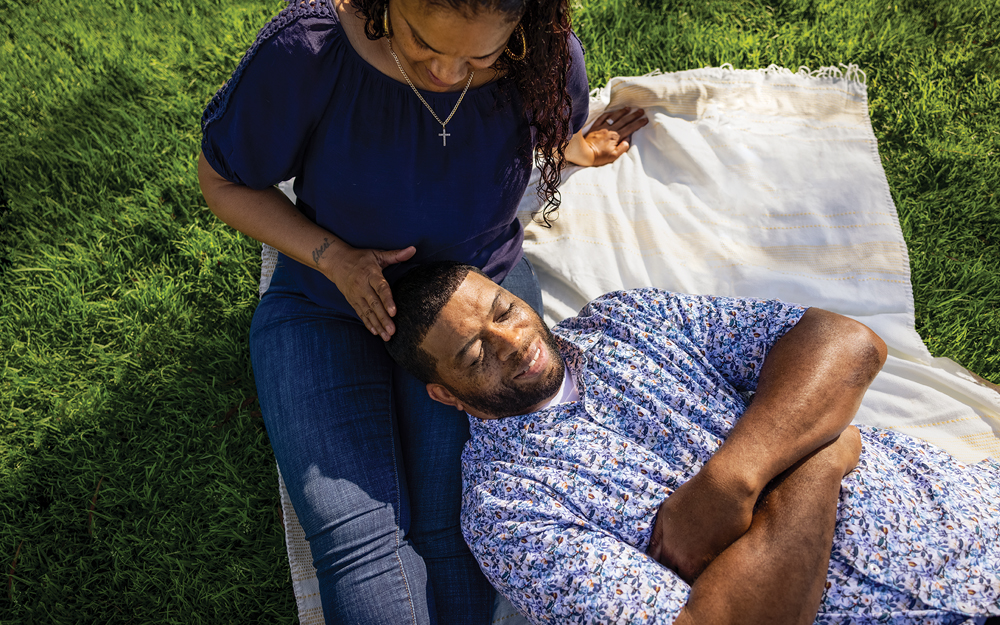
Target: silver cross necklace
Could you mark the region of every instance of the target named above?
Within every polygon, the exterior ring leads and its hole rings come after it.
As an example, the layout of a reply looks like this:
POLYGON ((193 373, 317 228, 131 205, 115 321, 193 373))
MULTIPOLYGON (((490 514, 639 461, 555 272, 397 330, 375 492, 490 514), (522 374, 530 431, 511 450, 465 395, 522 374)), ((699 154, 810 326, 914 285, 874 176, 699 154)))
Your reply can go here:
POLYGON ((446 148, 446 140, 451 134, 446 132, 446 126, 450 121, 457 110, 470 86, 474 76, 474 71, 470 70, 470 74, 466 85, 454 107, 446 119, 442 121, 416 88, 404 70, 397 56, 393 50, 390 38, 387 35, 386 40, 388 44, 390 52, 406 81, 419 99, 430 112, 434 118, 442 127, 442 132, 437 135, 442 137, 443 144, 446 148))

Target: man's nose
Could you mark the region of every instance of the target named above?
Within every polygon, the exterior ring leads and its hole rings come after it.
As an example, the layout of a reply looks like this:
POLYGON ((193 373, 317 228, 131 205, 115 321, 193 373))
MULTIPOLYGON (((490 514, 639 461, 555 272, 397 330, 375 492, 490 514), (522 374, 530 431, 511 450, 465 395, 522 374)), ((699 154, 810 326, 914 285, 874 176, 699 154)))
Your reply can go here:
POLYGON ((437 57, 431 61, 430 66, 431 72, 440 80, 451 85, 458 84, 460 81, 467 80, 469 75, 469 68, 465 62, 457 58, 437 57))
POLYGON ((505 362, 510 358, 518 354, 521 348, 521 330, 518 328, 502 328, 494 332, 495 348, 500 361, 505 362))

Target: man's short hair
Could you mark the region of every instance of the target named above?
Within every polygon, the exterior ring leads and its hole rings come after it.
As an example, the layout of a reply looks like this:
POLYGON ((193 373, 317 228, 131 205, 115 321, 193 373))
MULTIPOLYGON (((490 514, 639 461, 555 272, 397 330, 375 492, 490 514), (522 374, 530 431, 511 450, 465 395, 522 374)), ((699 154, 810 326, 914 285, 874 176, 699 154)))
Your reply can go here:
POLYGON ((418 266, 408 272, 392 286, 392 296, 398 311, 393 319, 397 330, 385 345, 394 361, 425 383, 438 381, 435 359, 421 348, 421 344, 443 308, 471 271, 488 278, 481 270, 474 266, 454 261, 439 261, 418 266))

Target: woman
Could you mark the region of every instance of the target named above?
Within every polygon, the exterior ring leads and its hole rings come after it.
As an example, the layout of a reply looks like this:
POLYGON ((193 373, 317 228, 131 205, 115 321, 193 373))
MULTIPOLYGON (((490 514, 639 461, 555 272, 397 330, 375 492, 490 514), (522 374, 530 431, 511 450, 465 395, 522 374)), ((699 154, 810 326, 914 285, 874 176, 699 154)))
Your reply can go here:
POLYGON ((494 595, 464 544, 458 525, 461 447, 469 436, 466 418, 429 400, 422 384, 393 366, 381 344, 394 332, 391 281, 411 264, 446 258, 472 263, 537 308, 542 304, 537 282, 521 251, 523 233, 514 213, 528 182, 533 147, 540 151, 542 177, 539 193, 547 203, 543 218, 558 204, 556 192, 560 168, 568 161, 583 165, 610 163, 629 147, 625 138, 646 122, 641 111, 618 111, 601 117, 587 138, 577 132, 587 116, 587 83, 579 41, 570 33, 566 0, 315 0, 291 5, 263 29, 234 74, 205 110, 199 177, 208 206, 226 223, 281 252, 275 275, 253 318, 250 340, 252 361, 267 432, 294 507, 310 542, 327 623, 488 623, 494 595), (294 176, 298 200, 295 206, 272 186, 294 176))

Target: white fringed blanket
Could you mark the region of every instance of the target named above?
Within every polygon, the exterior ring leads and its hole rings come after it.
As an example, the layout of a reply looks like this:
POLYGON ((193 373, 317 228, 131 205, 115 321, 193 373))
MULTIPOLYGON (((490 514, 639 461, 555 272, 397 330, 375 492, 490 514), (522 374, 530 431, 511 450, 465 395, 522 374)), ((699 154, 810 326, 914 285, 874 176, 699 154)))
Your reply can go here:
MULTIPOLYGON (((922 437, 967 462, 1000 455, 1000 390, 946 359, 932 357, 915 331, 908 256, 871 127, 863 75, 854 66, 794 72, 774 67, 759 71, 711 68, 661 75, 614 79, 591 99, 591 120, 606 107, 643 106, 652 123, 635 135, 631 150, 608 167, 566 170, 561 190, 563 203, 553 228, 547 230, 530 220, 537 203, 532 184, 521 204, 520 218, 526 225, 525 251, 539 273, 549 324, 574 314, 589 300, 611 290, 651 285, 688 293, 776 298, 835 311, 862 321, 881 335, 891 350, 888 362, 866 396, 856 420, 922 437)), ((317 584, 309 551, 282 484, 281 494, 292 577, 302 623, 322 623, 317 584)), ((514 625, 526 622, 502 601, 493 622, 514 625)), ((265 248, 261 288, 265 290, 273 262, 273 251, 265 248)))

